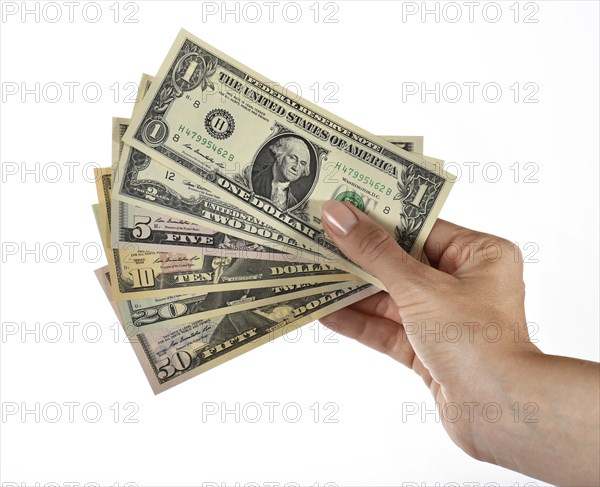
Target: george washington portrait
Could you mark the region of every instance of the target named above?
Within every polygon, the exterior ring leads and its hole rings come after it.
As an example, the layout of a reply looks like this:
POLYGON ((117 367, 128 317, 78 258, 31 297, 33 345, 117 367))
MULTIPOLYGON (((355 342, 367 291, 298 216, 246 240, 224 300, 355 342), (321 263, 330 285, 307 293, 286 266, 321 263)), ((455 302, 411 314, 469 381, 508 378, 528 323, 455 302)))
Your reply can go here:
POLYGON ((259 152, 252 168, 251 181, 254 193, 269 200, 280 209, 285 211, 294 207, 304 199, 312 188, 315 177, 316 167, 316 156, 313 148, 308 142, 297 136, 285 134, 270 140, 259 152))

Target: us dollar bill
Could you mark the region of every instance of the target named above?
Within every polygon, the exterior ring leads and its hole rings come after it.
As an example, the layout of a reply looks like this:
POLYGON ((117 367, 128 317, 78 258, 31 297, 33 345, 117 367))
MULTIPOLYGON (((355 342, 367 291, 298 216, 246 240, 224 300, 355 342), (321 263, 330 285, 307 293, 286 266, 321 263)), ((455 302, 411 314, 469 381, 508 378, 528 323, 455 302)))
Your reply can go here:
POLYGON ((183 295, 164 298, 150 298, 135 300, 117 301, 123 321, 123 326, 129 337, 152 330, 170 328, 188 323, 192 320, 208 319, 228 313, 234 313, 320 293, 329 292, 365 283, 359 281, 316 284, 299 284, 280 286, 269 288, 250 288, 242 290, 211 292, 204 294, 183 295))
MULTIPOLYGON (((240 209, 272 228, 259 235, 244 231, 244 225, 230 230, 227 222, 220 222, 226 231, 242 238, 259 241, 267 238, 278 244, 284 241, 305 251, 335 259, 337 265, 382 288, 381 282, 348 260, 324 233, 321 222, 321 207, 324 201, 335 199, 350 202, 367 213, 393 235, 403 248, 417 257, 450 189, 453 177, 416 154, 405 151, 301 98, 289 96, 274 83, 185 31, 181 31, 137 111, 123 141, 132 147, 129 157, 133 164, 119 184, 126 187, 136 172, 147 170, 140 162, 145 154, 165 165, 168 170, 154 175, 162 182, 162 188, 151 182, 135 186, 139 194, 173 205, 165 191, 175 170, 189 182, 207 187, 230 208, 240 209)), ((196 204, 192 212, 196 214, 203 208, 196 204)))
MULTIPOLYGON (((204 320, 191 321, 185 325, 172 328, 154 330, 139 334, 130 342, 155 394, 163 392, 214 367, 322 317, 336 310, 365 298, 379 291, 373 286, 366 284, 289 300, 246 311, 230 313, 204 320)), ((96 274, 106 292, 110 287, 109 278, 99 270, 96 274)), ((115 303, 111 299, 111 294, 106 294, 114 309, 115 303)))
POLYGON ((114 225, 111 229, 112 247, 124 249, 134 246, 141 250, 153 251, 197 253, 209 256, 213 256, 267 260, 277 260, 296 261, 300 259, 279 250, 273 249, 261 244, 238 238, 215 229, 195 224, 187 218, 161 213, 145 207, 140 207, 119 201, 115 201, 112 209, 114 225))
MULTIPOLYGON (((379 136, 407 151, 423 155, 423 136, 412 136, 384 135, 379 136)), ((113 120, 113 125, 116 121, 127 120, 126 125, 116 124, 119 128, 118 131, 113 130, 113 136, 117 133, 117 144, 113 143, 113 161, 118 161, 121 155, 123 146, 122 138, 129 124, 129 119, 123 119, 114 117, 113 120)), ((147 93, 151 85, 154 80, 153 76, 146 73, 142 73, 134 107, 134 113, 139 103, 147 93)), ((436 159, 425 157, 427 159, 436 159)))
MULTIPOLYGON (((123 149, 123 136, 129 125, 129 119, 117 117, 113 117, 112 122, 112 162, 113 164, 120 159, 123 149)), ((133 113, 134 113, 139 103, 147 93, 153 80, 153 76, 143 72, 139 83, 133 113)))
POLYGON ((165 298, 149 298, 136 300, 116 301, 112 298, 111 281, 109 267, 105 266, 95 271, 97 277, 111 303, 124 330, 129 337, 152 330, 175 328, 193 321, 215 317, 230 313, 234 313, 319 293, 325 293, 352 286, 365 284, 359 281, 318 284, 305 284, 282 286, 271 288, 253 289, 202 294, 179 295, 165 298))
POLYGON ((106 239, 106 235, 103 234, 102 225, 102 217, 100 213, 100 204, 93 204, 92 209, 96 223, 102 242, 102 244, 105 249, 110 247, 110 243, 106 239))
POLYGON ((110 274, 108 266, 103 267, 95 270, 94 272, 106 296, 118 319, 122 326, 124 322, 117 302, 113 299, 112 294, 112 286, 110 274))
MULTIPOLYGON (((333 282, 356 280, 357 278, 326 264, 280 261, 273 261, 211 256, 199 254, 142 251, 134 248, 126 249, 117 249, 107 248, 106 253, 114 284, 113 292, 115 300, 135 299, 147 297, 167 297, 176 294, 200 292, 204 289, 211 292, 245 289, 252 287, 258 288, 297 284, 333 282)), ((110 235, 111 217, 111 168, 95 169, 97 189, 99 199, 102 224, 101 234, 110 235)))
MULTIPOLYGON (((112 219, 115 223, 111 228, 111 235, 114 248, 129 248, 133 242, 140 249, 152 251, 185 252, 199 252, 205 255, 214 255, 224 257, 275 260, 297 260, 288 254, 250 241, 234 237, 212 228, 196 225, 184 218, 161 214, 151 210, 115 200, 112 206, 112 219)), ((113 168, 115 169, 121 157, 124 146, 122 138, 130 123, 129 119, 113 118, 112 136, 113 168)), ((152 76, 144 73, 141 78, 134 111, 147 92, 153 80, 152 76)), ((420 143, 412 140, 407 143, 420 143)))
MULTIPOLYGON (((144 206, 138 206, 115 198, 112 205, 112 217, 111 234, 113 248, 127 248, 134 244, 140 249, 152 251, 187 252, 198 252, 203 254, 257 259, 278 260, 310 260, 298 253, 296 247, 288 247, 294 254, 285 253, 284 248, 275 249, 253 241, 238 238, 209 227, 195 224, 190 220, 182 217, 179 212, 168 215, 144 206)), ((390 142, 411 151, 423 150, 423 136, 385 136, 390 142)), ((122 154, 123 147, 122 136, 129 124, 129 119, 113 118, 113 154, 122 154)), ((202 204, 205 206, 220 207, 221 203, 207 190, 208 195, 202 204)), ((118 174, 119 166, 114 164, 114 174, 118 174)), ((175 183, 174 174, 170 182, 175 183)), ((144 181, 149 181, 145 174, 144 181)), ((251 218, 245 214, 246 219, 251 218)))
MULTIPOLYGON (((112 209, 111 239, 113 248, 130 248, 134 245, 141 250, 155 251, 199 253, 206 255, 252 259, 298 261, 298 258, 283 251, 267 247, 258 243, 232 236, 214 228, 198 225, 179 215, 167 215, 146 207, 137 206, 114 198, 112 209)), ((122 136, 129 124, 129 119, 113 118, 113 157, 120 157, 123 150, 122 136)), ((118 174, 118 159, 113 159, 114 175, 118 174)))
POLYGON ((129 125, 130 120, 125 118, 119 117, 112 117, 112 161, 113 167, 115 162, 119 160, 122 154, 123 150, 123 136, 127 129, 129 125))
MULTIPOLYGON (((147 250, 176 252, 181 250, 188 252, 199 252, 205 255, 215 255, 257 259, 301 261, 315 260, 306 257, 294 246, 282 247, 278 249, 233 236, 216 230, 220 226, 212 226, 212 221, 207 222, 211 227, 196 225, 176 212, 168 215, 153 210, 145 206, 138 206, 117 200, 120 196, 117 192, 112 207, 112 220, 116 223, 110 226, 113 248, 130 248, 133 242, 140 249, 147 250), (284 250, 293 251, 289 255, 284 250)), ((122 154, 124 145, 122 137, 129 125, 129 119, 113 118, 113 164, 115 180, 119 178, 118 158, 122 154)), ((390 142, 406 150, 419 152, 423 152, 423 136, 385 136, 390 142)), ((142 100, 154 79, 149 75, 143 73, 138 94, 138 100, 142 100)), ((222 203, 207 190, 202 205, 213 208, 222 208, 222 203)), ((244 215, 245 221, 254 221, 249 215, 244 215)), ((215 214, 215 218, 224 218, 223 214, 215 214)), ((232 215, 239 214, 235 209, 231 209, 232 215)), ((134 113, 138 106, 136 102, 134 113)))

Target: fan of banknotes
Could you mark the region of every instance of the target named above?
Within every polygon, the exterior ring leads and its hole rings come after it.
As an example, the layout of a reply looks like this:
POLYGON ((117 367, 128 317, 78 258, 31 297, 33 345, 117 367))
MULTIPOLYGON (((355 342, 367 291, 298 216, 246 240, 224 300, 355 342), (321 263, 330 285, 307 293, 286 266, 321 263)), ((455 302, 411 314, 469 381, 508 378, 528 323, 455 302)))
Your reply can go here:
POLYGON ((95 272, 118 317, 133 346, 154 392, 158 393, 294 329, 369 296, 383 288, 381 282, 345 258, 323 231, 320 212, 323 202, 333 199, 353 204, 384 226, 404 249, 417 257, 450 189, 453 177, 444 171, 442 161, 423 156, 423 137, 374 136, 300 97, 287 94, 281 87, 187 32, 181 30, 155 78, 143 74, 132 119, 113 118, 112 167, 95 171, 99 202, 94 212, 109 264, 95 272))

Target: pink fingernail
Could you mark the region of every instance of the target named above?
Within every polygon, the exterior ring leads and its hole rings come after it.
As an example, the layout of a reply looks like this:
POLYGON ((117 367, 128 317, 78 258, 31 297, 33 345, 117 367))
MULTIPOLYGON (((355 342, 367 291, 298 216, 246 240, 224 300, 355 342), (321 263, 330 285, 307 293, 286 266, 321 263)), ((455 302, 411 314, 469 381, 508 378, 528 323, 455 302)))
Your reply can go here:
POLYGON ((346 236, 358 222, 357 218, 351 210, 344 204, 338 201, 332 200, 324 203, 322 209, 323 218, 328 222, 334 232, 335 233, 340 236, 346 236))

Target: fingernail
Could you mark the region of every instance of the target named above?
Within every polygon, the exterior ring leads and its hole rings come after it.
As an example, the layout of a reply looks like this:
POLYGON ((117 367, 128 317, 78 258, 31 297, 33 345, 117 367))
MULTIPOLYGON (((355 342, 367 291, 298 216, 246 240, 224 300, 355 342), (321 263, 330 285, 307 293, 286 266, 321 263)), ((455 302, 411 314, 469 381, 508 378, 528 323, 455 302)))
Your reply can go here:
POLYGON ((358 222, 357 218, 351 210, 344 204, 338 201, 332 200, 324 203, 322 209, 323 218, 328 222, 335 234, 342 236, 346 236, 358 222))

